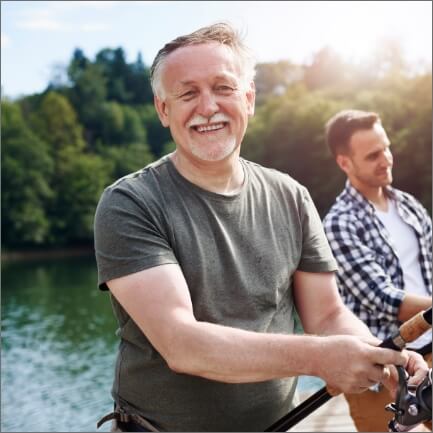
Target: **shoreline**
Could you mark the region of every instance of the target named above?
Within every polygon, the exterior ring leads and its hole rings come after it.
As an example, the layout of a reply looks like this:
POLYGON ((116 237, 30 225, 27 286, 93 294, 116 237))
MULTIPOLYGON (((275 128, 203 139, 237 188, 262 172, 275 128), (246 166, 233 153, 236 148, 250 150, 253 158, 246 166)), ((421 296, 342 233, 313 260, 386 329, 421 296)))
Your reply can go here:
POLYGON ((82 257, 94 255, 94 247, 89 245, 89 246, 72 247, 52 248, 28 250, 19 250, 1 251, 1 261, 22 261, 44 259, 51 259, 73 257, 82 257))

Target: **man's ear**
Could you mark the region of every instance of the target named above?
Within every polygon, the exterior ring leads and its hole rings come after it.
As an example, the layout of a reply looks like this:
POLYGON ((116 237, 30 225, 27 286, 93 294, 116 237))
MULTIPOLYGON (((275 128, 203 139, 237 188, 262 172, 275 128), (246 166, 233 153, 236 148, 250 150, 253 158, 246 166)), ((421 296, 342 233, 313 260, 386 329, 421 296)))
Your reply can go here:
POLYGON ((169 125, 168 110, 167 104, 157 96, 154 96, 154 104, 159 118, 161 122, 164 127, 168 127, 169 125))
POLYGON ((253 81, 251 81, 248 88, 246 92, 247 104, 247 113, 250 117, 254 115, 255 107, 255 96, 256 94, 255 89, 255 85, 253 81))
POLYGON ((341 154, 338 154, 336 157, 336 161, 341 170, 345 172, 347 175, 350 170, 351 166, 351 161, 349 157, 345 155, 341 154))

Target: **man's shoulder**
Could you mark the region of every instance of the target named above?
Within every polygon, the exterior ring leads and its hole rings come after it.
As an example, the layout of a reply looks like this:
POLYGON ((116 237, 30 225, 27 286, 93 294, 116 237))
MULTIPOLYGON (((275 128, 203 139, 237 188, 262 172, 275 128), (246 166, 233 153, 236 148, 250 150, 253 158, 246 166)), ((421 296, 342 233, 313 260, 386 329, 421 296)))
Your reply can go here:
POLYGON ((393 187, 393 188, 390 189, 392 196, 394 196, 397 200, 398 201, 405 203, 410 203, 418 206, 422 206, 420 202, 415 196, 410 193, 393 187))
POLYGON ((149 200, 153 196, 158 193, 159 189, 160 178, 166 175, 168 157, 165 156, 134 172, 128 174, 118 179, 104 189, 100 199, 99 206, 109 203, 112 205, 118 202, 123 203, 136 200, 141 202, 146 196, 149 200))
POLYGON ((343 226, 349 225, 358 220, 359 204, 348 195, 346 190, 343 190, 338 196, 325 216, 323 222, 325 230, 329 230, 338 226, 341 230, 342 225, 343 226))
POLYGON ((358 204, 347 192, 346 188, 337 196, 334 202, 328 212, 325 218, 327 218, 331 216, 335 216, 340 215, 342 216, 354 214, 357 210, 358 204))
POLYGON ((167 154, 159 159, 134 172, 128 174, 118 179, 106 188, 112 190, 121 187, 128 188, 132 188, 135 186, 143 186, 149 178, 153 175, 157 175, 165 170, 169 160, 167 154))
POLYGON ((264 181, 269 185, 279 186, 283 186, 290 189, 294 191, 296 190, 300 191, 306 190, 306 188, 296 180, 288 174, 277 169, 269 167, 266 167, 255 162, 243 159, 242 158, 242 162, 248 167, 249 172, 253 175, 256 180, 260 180, 264 181))
POLYGON ((423 204, 414 196, 408 192, 404 191, 394 188, 392 188, 391 191, 392 196, 396 201, 398 206, 404 208, 411 213, 418 215, 418 218, 423 219, 431 219, 431 218, 423 204))

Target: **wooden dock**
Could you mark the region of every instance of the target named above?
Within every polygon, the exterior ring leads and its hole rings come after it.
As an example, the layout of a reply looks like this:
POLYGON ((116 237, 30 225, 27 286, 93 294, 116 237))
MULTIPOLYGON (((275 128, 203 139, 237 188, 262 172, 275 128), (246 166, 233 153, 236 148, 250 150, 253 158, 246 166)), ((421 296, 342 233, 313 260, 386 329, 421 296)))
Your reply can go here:
MULTIPOLYGON (((356 428, 349 413, 349 407, 343 395, 338 395, 327 402, 291 429, 290 432, 357 432, 356 428)), ((311 393, 299 393, 299 402, 303 401, 312 394, 311 393)))

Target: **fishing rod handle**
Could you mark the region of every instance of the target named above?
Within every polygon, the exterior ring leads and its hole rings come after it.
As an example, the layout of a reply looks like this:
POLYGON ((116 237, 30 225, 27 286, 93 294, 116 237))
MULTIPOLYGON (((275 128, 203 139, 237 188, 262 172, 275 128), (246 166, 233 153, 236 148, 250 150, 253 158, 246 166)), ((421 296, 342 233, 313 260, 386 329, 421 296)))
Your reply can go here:
MULTIPOLYGON (((415 340, 432 327, 432 307, 428 309, 420 312, 407 321, 402 324, 399 329, 397 334, 386 339, 380 343, 379 347, 386 348, 390 348, 396 350, 401 350, 409 343, 415 340)), ((336 396, 342 392, 329 386, 322 388, 322 390, 326 389, 331 396, 336 396)))
POLYGON ((401 337, 404 341, 404 343, 408 343, 415 340, 424 333, 431 328, 431 308, 428 310, 420 312, 414 316, 409 320, 401 325, 399 329, 399 333, 401 337), (428 322, 428 318, 430 319, 430 323, 428 322))

